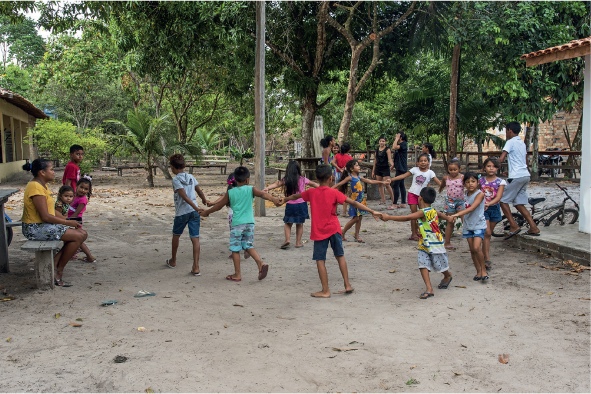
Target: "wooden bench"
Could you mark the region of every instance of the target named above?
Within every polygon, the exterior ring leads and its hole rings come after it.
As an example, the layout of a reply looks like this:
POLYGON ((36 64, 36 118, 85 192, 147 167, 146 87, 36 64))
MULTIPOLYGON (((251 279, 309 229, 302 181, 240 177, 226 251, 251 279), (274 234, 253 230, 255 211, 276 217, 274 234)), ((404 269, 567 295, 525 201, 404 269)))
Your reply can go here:
POLYGON ((58 250, 60 241, 34 241, 28 240, 21 248, 21 250, 30 251, 35 251, 35 272, 37 287, 40 288, 44 288, 48 287, 52 289, 54 288, 54 250, 58 250))
POLYGON ((227 166, 230 161, 230 156, 224 156, 206 155, 201 157, 202 163, 199 164, 195 163, 188 164, 185 166, 189 168, 189 173, 193 175, 193 168, 220 168, 220 174, 226 174, 227 170, 227 166))

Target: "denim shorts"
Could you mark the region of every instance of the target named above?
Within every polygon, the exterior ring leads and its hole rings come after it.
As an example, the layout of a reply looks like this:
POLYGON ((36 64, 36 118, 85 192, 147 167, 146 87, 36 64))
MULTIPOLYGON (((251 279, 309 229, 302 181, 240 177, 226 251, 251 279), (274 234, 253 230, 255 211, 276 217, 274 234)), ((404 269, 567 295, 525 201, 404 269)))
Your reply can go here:
POLYGON ((229 249, 233 252, 239 252, 242 250, 247 250, 253 248, 254 234, 254 223, 247 223, 236 225, 231 227, 230 236, 230 244, 229 249))
POLYGON ((463 234, 462 237, 465 238, 472 238, 479 237, 482 239, 484 239, 485 232, 486 230, 484 229, 480 229, 482 230, 463 230, 463 234))
POLYGON ((499 204, 497 204, 493 206, 489 206, 484 212, 484 215, 486 220, 492 222, 499 222, 503 219, 502 218, 501 212, 499 204))
POLYGON ((461 199, 455 198, 446 197, 445 207, 444 208, 444 212, 447 214, 454 214, 461 210, 463 210, 465 206, 465 201, 462 197, 461 199))
POLYGON ((340 233, 336 233, 331 236, 323 240, 318 241, 314 241, 313 260, 320 261, 318 260, 326 261, 326 253, 328 248, 329 242, 333 250, 335 257, 343 256, 344 252, 342 244, 342 237, 340 233))
POLYGON ((185 228, 188 224, 189 229, 189 233, 191 238, 195 238, 199 237, 200 221, 200 214, 196 211, 179 216, 175 216, 173 227, 173 235, 181 236, 185 228))

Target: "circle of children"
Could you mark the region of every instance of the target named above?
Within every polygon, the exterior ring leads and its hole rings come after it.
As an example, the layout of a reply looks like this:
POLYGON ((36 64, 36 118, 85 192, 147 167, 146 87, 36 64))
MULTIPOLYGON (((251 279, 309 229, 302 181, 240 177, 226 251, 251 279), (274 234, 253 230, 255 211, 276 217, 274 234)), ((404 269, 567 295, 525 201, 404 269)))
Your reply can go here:
MULTIPOLYGON (((395 166, 385 138, 380 138, 372 174, 376 179, 362 178, 359 161, 348 155, 351 146, 344 144, 337 151, 335 138, 327 136, 320 142, 324 148, 322 162, 315 170, 317 183, 302 176, 298 162, 290 161, 284 178, 260 190, 250 184, 250 171, 241 165, 227 179, 227 192, 215 202, 208 201, 194 177, 184 172, 185 160, 181 154, 172 155, 169 160, 174 177, 172 181, 174 193, 175 215, 172 233, 172 257, 165 262, 167 267, 176 269, 179 240, 186 226, 193 245, 193 264, 190 275, 200 276, 199 263, 200 248, 199 233, 201 219, 227 206, 230 231, 229 247, 235 270, 226 280, 236 282, 242 281, 240 252, 244 250, 244 259, 252 258, 257 264, 259 281, 267 276, 269 266, 264 264, 254 246, 254 227, 253 201, 256 196, 272 202, 277 206, 285 205, 284 225, 285 241, 279 248, 289 249, 292 226, 296 226, 296 248, 302 248, 303 226, 308 217, 308 202, 311 214, 311 238, 314 242, 312 259, 316 260, 322 290, 310 295, 314 297, 331 297, 325 261, 329 244, 336 259, 344 281, 344 290, 337 293, 351 293, 355 290, 350 283, 342 242, 347 240, 345 233, 355 225, 353 241, 365 243, 359 236, 363 216, 367 214, 383 221, 410 221, 411 233, 409 240, 418 241, 418 267, 427 289, 418 298, 426 299, 435 295, 429 276, 430 270, 444 274, 438 289, 448 289, 452 279, 446 250, 453 249, 451 238, 455 221, 463 217, 463 237, 467 240, 476 272, 473 280, 484 282, 489 279, 490 259, 490 241, 493 227, 501 220, 501 205, 506 216, 511 218, 509 204, 513 204, 531 224, 527 235, 538 235, 539 231, 524 207, 528 200, 526 190, 530 176, 527 169, 525 145, 518 135, 521 128, 517 121, 506 125, 507 141, 500 160, 509 159, 509 177, 506 181, 496 176, 500 166, 495 158, 486 158, 480 175, 470 171, 462 175, 460 162, 455 158, 448 163, 446 175, 440 181, 430 167, 435 154, 430 144, 425 144, 416 166, 403 172, 396 166, 396 176, 390 179, 390 172, 395 166), (405 207, 404 178, 413 176, 412 185, 408 192, 409 215, 395 216, 375 211, 367 207, 361 182, 379 185, 383 205, 385 185, 394 202, 388 209, 405 207), (432 206, 438 193, 428 184, 432 181, 439 185, 439 192, 447 188, 444 212, 436 211, 432 206), (337 204, 349 205, 347 216, 351 218, 342 230, 337 215, 337 204), (395 186, 404 204, 397 206, 392 195, 391 182, 401 182, 395 186), (275 198, 268 190, 283 187, 284 198, 275 198), (438 222, 442 219, 447 221, 445 235, 441 233, 438 222), (196 194, 209 209, 197 207, 196 194)), ((37 158, 29 168, 35 177, 26 187, 23 216, 23 233, 26 238, 37 240, 64 240, 64 246, 55 258, 55 285, 69 286, 62 278, 64 267, 80 251, 85 253, 85 261, 96 262, 84 242, 87 235, 80 227, 92 190, 92 178, 81 177, 78 165, 83 159, 83 148, 75 144, 70 150, 72 157, 65 170, 55 205, 45 183, 53 179, 52 162, 37 158), (41 216, 36 218, 33 211, 37 211, 41 216)), ((393 149, 402 149, 406 167, 406 136, 401 133, 396 136, 393 149)), ((512 223, 508 238, 520 232, 517 223, 512 223)))

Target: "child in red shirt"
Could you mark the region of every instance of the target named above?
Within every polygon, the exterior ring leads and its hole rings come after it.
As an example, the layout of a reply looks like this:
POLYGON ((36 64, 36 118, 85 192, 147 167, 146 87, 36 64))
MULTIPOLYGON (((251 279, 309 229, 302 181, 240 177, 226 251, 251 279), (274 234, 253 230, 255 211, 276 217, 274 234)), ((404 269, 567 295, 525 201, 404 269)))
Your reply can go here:
POLYGON ((322 297, 327 298, 331 296, 325 264, 327 248, 330 242, 344 280, 345 290, 336 293, 350 293, 354 291, 349 282, 347 266, 342 245, 341 227, 336 214, 336 205, 346 202, 359 209, 370 212, 377 219, 380 215, 367 207, 349 198, 340 192, 331 188, 333 181, 331 165, 319 165, 316 169, 316 176, 320 186, 282 199, 280 205, 288 201, 300 199, 310 203, 311 211, 311 238, 314 242, 313 260, 316 260, 323 291, 311 294, 312 297, 322 297))
POLYGON ((70 157, 71 161, 66 165, 62 181, 62 184, 71 186, 75 191, 77 187, 77 183, 80 179, 80 170, 79 165, 83 159, 84 155, 84 151, 82 146, 78 145, 72 145, 70 148, 70 157))
MULTIPOLYGON (((344 143, 341 147, 340 152, 335 155, 331 164, 336 170, 336 174, 334 183, 336 184, 340 182, 343 170, 344 170, 347 163, 354 158, 348 154, 351 148, 348 143, 344 143)), ((346 204, 343 204, 343 216, 345 217, 349 216, 346 213, 346 204)), ((347 195, 350 196, 349 192, 347 195)))

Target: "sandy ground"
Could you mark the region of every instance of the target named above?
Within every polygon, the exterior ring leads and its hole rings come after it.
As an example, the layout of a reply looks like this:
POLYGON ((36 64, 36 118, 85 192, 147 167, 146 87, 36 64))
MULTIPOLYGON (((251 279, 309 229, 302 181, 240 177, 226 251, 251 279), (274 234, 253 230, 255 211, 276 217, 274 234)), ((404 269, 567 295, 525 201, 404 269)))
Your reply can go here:
MULTIPOLYGON (((435 297, 423 301, 417 297, 425 289, 416 265, 416 243, 408 240, 409 224, 363 220, 362 231, 367 244, 345 243, 345 253, 355 293, 314 300, 308 294, 321 289, 309 240, 302 249, 279 250, 283 237, 283 208, 269 208, 267 218, 257 218, 254 245, 270 268, 268 278, 258 282, 256 265, 251 259, 243 263, 243 280, 238 284, 223 279, 234 270, 228 252, 229 233, 226 213, 219 212, 201 222, 201 277, 190 276, 191 246, 187 234, 181 238, 179 268, 172 270, 163 265, 169 256, 173 215, 171 182, 157 176, 155 189, 146 189, 143 174, 129 172, 122 177, 96 172, 95 193, 85 215, 85 228, 89 233, 88 247, 99 258, 97 263, 70 262, 63 277, 74 286, 42 292, 34 288, 32 254, 18 250, 24 239, 18 231, 10 248, 10 274, 0 274, 0 287, 17 299, 0 303, 0 391, 89 392, 242 392, 590 392, 590 293, 589 270, 577 275, 565 275, 567 270, 554 271, 540 267, 561 265, 558 261, 505 246, 501 240, 493 239, 494 268, 487 284, 471 281, 475 273, 465 240, 453 238, 458 250, 448 254, 454 280, 448 290, 435 290, 435 297), (133 298, 139 290, 154 291, 155 297, 133 298), (101 307, 103 300, 118 300, 115 306, 101 307), (509 354, 508 364, 499 363, 499 354, 509 354), (129 358, 124 364, 112 361, 119 355, 129 358)), ((225 190, 225 177, 214 170, 195 174, 210 200, 225 190)), ((335 259, 327 260, 331 290, 343 288, 335 259)), ((21 192, 8 203, 8 215, 18 219, 22 211, 21 192)), ((552 197, 557 189, 552 184, 535 186, 533 192, 552 197)), ((0 185, 25 189, 23 181, 0 185)), ((432 284, 438 284, 442 275, 432 274, 432 284)), ((309 225, 305 225, 304 240, 309 238, 309 225)))

